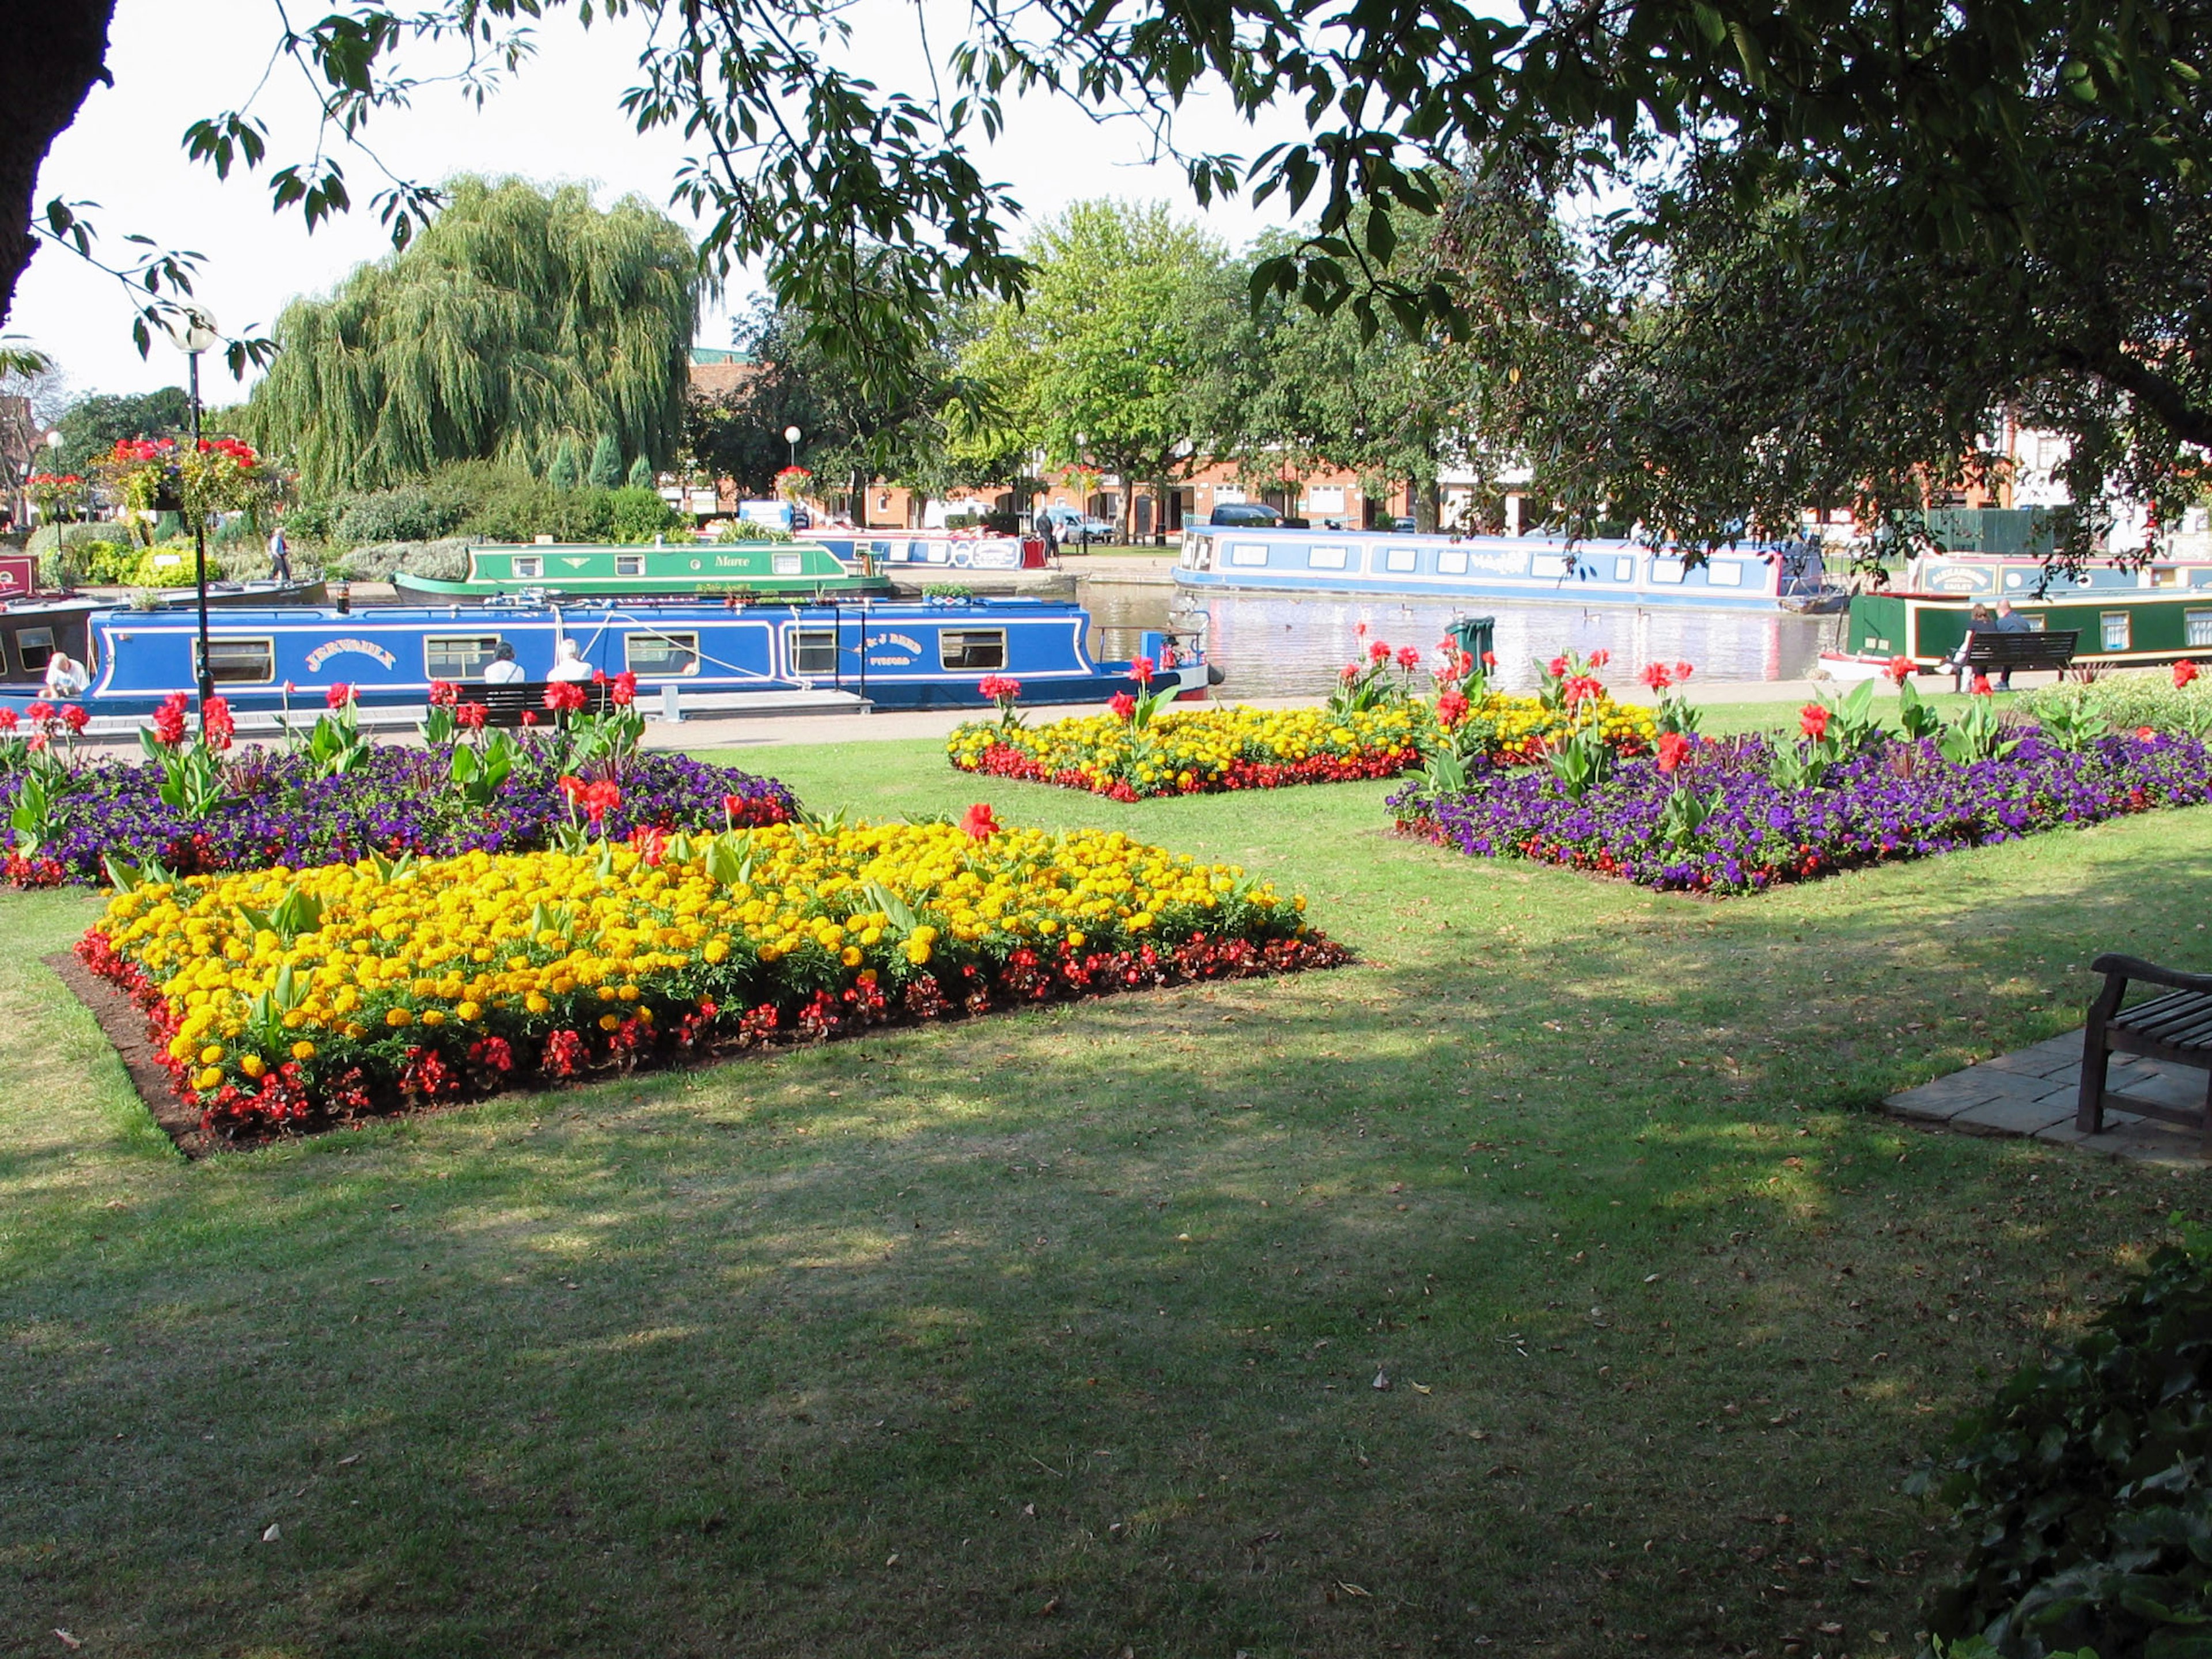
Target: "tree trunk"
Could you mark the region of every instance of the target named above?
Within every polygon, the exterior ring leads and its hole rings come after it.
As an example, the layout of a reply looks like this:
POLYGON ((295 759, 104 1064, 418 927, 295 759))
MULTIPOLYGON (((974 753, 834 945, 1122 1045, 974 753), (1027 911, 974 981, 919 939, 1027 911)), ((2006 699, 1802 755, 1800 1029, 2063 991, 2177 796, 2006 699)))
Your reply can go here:
POLYGON ((16 287, 35 247, 30 231, 39 170, 56 137, 70 125, 94 82, 108 79, 104 65, 114 0, 0 0, 0 325, 7 322, 16 287))
POLYGON ((1437 533, 1440 515, 1440 488, 1434 476, 1412 479, 1411 497, 1416 531, 1419 533, 1432 534, 1437 533))

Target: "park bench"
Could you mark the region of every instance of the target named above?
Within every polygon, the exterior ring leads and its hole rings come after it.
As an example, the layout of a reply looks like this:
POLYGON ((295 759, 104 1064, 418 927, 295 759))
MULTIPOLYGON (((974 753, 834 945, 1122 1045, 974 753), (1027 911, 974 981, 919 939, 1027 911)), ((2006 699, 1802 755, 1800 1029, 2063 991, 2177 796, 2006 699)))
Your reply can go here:
POLYGON ((2085 1134, 2102 1133, 2104 1111, 2110 1108, 2196 1128, 2204 1139, 2206 1154, 2212 1157, 2212 976, 2163 968, 2126 955, 2106 954, 2093 962, 2091 970, 2106 975, 2106 983, 2089 1011, 2086 1027, 2076 1127, 2085 1134), (2106 1088, 2110 1056, 2116 1051, 2166 1061, 2207 1073, 2209 1094, 2197 1107, 2181 1107, 2106 1088), (2130 982, 2164 988, 2161 993, 2124 1009, 2122 1005, 2130 982))
POLYGON ((1982 631, 1971 634, 1961 672, 1968 675, 2001 675, 2025 670, 2056 670, 2062 677, 2071 664, 2079 637, 2079 630, 2060 630, 2008 632, 1982 631))
MULTIPOLYGON (((494 728, 519 728, 524 725, 524 712, 534 713, 538 724, 550 724, 553 716, 544 700, 549 683, 513 682, 502 684, 467 683, 457 687, 457 702, 483 705, 487 709, 486 726, 494 728)), ((609 707, 610 685, 601 683, 577 682, 586 698, 585 711, 595 714, 605 714, 609 707)))

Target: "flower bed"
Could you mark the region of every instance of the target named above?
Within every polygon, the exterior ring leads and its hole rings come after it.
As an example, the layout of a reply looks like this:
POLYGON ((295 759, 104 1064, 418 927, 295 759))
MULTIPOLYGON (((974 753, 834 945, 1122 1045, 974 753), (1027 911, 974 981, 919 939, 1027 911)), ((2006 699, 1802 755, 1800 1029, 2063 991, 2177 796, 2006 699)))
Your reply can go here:
POLYGON ((956 769, 1086 790, 1119 799, 1389 777, 1416 763, 1425 716, 1416 704, 1401 703, 1338 716, 1321 708, 1267 712, 1242 707, 1172 710, 1139 726, 1117 714, 1065 719, 1033 729, 1004 722, 969 722, 956 729, 948 742, 948 756, 956 769))
POLYGON ((645 830, 629 846, 398 864, 380 860, 142 884, 118 893, 78 948, 87 963, 143 1007, 179 1095, 215 1133, 234 1136, 321 1123, 713 1049, 827 1036, 895 1018, 927 1018, 1133 986, 1333 965, 1346 954, 1303 922, 1304 899, 1285 897, 1232 866, 1206 866, 1112 833, 1003 830, 979 807, 967 823, 767 828, 697 842, 645 830))
POLYGON ((2154 733, 2088 738, 2069 749, 2036 728, 2023 728, 2008 753, 1963 762, 1945 758, 1936 740, 1889 740, 1838 761, 1818 782, 1778 781, 1771 774, 1781 750, 1763 738, 1670 745, 1660 759, 1628 762, 1575 798, 1549 773, 1492 770, 1473 776, 1463 792, 1438 793, 1416 785, 1390 798, 1401 830, 1474 855, 1531 859, 1616 877, 1659 889, 1741 894, 1879 861, 1917 858, 2165 806, 2203 804, 2212 798, 2212 754, 2200 739, 2154 733))
MULTIPOLYGON (((114 761, 94 763, 60 776, 50 791, 34 852, 25 854, 26 830, 12 828, 3 872, 17 886, 103 882, 109 854, 135 861, 151 856, 179 875, 352 861, 368 854, 449 855, 472 850, 518 851, 545 847, 573 817, 558 757, 549 748, 521 744, 504 783, 478 805, 453 786, 450 757, 440 750, 373 745, 343 773, 319 776, 313 756, 265 750, 236 750, 225 760, 221 799, 201 811, 191 801, 163 799, 164 773, 155 765, 114 761)), ((623 837, 638 827, 704 830, 779 823, 794 815, 798 805, 782 783, 676 755, 647 750, 627 758, 605 819, 608 832, 623 837)), ((0 823, 4 823, 40 774, 23 769, 0 777, 0 823)))

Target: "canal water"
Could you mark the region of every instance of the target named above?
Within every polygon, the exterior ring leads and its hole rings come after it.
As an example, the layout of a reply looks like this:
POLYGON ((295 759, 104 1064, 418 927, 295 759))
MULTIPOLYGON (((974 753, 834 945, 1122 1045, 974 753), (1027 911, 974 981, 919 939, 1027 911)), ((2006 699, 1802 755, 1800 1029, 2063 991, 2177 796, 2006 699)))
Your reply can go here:
POLYGON ((1431 654, 1455 617, 1482 614, 1494 617, 1498 680, 1504 689, 1528 690, 1536 683, 1536 664, 1571 649, 1585 654, 1601 648, 1612 653, 1605 678, 1632 684, 1646 664, 1689 662, 1702 683, 1803 678, 1821 651, 1838 644, 1842 616, 1755 615, 1673 607, 1649 608, 1512 601, 1442 603, 1386 597, 1315 597, 1279 594, 1188 594, 1172 586, 1086 581, 1078 570, 1079 597, 1093 617, 1093 653, 1104 659, 1129 658, 1146 629, 1204 629, 1210 659, 1225 672, 1222 694, 1245 697, 1318 696, 1332 688, 1342 666, 1375 640, 1431 654))

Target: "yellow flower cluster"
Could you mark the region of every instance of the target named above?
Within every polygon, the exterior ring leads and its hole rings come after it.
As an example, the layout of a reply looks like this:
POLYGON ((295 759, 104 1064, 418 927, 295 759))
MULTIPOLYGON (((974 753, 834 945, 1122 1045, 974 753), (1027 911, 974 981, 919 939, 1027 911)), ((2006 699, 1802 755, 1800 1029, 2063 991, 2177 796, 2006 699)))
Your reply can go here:
POLYGON ((1595 723, 1612 748, 1625 753, 1647 753, 1656 745, 1657 732, 1652 710, 1640 706, 1619 704, 1605 695, 1579 706, 1572 720, 1562 711, 1547 708, 1538 697, 1493 693, 1471 706, 1464 722, 1472 731, 1488 733, 1487 748, 1492 757, 1505 764, 1534 763, 1551 747, 1595 723))
POLYGON ((1230 866, 1205 865, 1111 832, 1001 829, 980 842, 953 823, 781 825, 714 838, 651 866, 630 848, 455 858, 396 866, 374 862, 198 878, 116 893, 99 927, 114 952, 157 985, 176 1022, 169 1052, 203 1092, 294 1059, 318 1068, 379 1039, 418 1043, 442 1028, 451 1038, 596 1024, 604 1029, 696 1005, 702 996, 755 1004, 860 982, 902 983, 936 962, 1000 962, 1018 948, 1115 950, 1152 936, 1302 934, 1304 905, 1230 866))
POLYGON ((1336 717, 1323 707, 1268 711, 1240 706, 1164 710, 1141 728, 1113 714, 1061 720, 1031 730, 973 721, 957 727, 947 744, 951 764, 969 772, 992 769, 985 757, 996 745, 1012 750, 1021 759, 1019 775, 1113 793, 1116 785, 1138 796, 1257 786, 1261 768, 1300 768, 1310 775, 1279 781, 1328 781, 1334 777, 1382 776, 1413 763, 1427 714, 1418 704, 1404 702, 1336 717))

